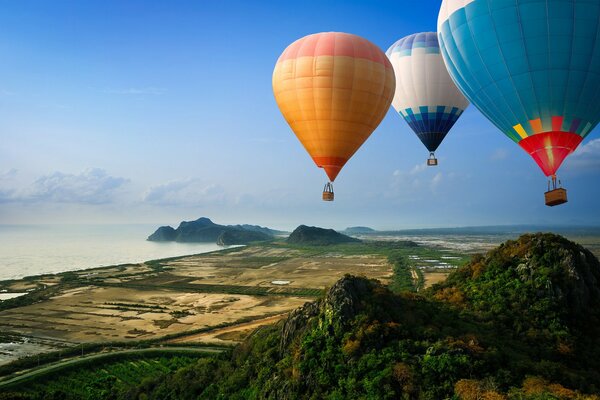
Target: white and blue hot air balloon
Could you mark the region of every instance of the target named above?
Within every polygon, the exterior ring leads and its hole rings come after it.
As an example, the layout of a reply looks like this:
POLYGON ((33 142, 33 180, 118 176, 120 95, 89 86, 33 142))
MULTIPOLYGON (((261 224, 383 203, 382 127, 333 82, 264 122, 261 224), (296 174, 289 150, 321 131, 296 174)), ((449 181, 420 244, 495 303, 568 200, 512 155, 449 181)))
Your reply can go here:
POLYGON ((405 120, 429 151, 428 165, 438 165, 434 153, 454 124, 469 104, 467 100, 457 88, 447 71, 440 53, 436 32, 426 32, 413 34, 398 40, 387 50, 386 54, 393 65, 396 78, 396 90, 392 104, 395 109, 405 120))

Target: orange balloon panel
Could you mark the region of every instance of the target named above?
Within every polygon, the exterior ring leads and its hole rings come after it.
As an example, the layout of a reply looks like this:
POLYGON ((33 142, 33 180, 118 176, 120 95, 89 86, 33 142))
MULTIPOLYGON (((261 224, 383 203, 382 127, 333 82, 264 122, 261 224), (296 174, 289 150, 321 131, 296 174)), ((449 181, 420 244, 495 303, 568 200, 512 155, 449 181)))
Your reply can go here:
POLYGON ((276 101, 286 120, 302 144, 318 166, 324 168, 330 180, 334 181, 342 167, 377 127, 389 109, 395 90, 395 77, 392 66, 383 52, 369 41, 356 35, 334 32, 312 34, 296 41, 284 51, 277 62, 273 75, 273 89, 276 101))

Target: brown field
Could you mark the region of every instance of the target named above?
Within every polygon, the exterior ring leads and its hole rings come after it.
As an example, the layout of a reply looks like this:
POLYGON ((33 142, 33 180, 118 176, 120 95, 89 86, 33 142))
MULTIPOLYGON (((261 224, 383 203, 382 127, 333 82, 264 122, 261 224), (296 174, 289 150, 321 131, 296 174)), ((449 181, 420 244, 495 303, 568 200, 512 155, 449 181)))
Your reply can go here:
MULTIPOLYGON (((274 322, 291 310, 313 299, 347 272, 387 281, 393 271, 384 256, 325 254, 303 256, 302 252, 281 246, 251 246, 228 251, 180 258, 168 261, 152 262, 79 271, 75 282, 59 286, 59 290, 49 300, 0 312, 0 330, 40 338, 73 343, 157 339, 166 335, 190 333, 194 335, 180 341, 237 342, 261 324, 274 322), (278 280, 289 281, 287 285, 277 285, 270 282, 278 280), (196 332, 211 327, 219 328, 208 332, 196 332)), ((47 276, 35 280, 11 282, 11 290, 29 289, 43 285, 50 286, 58 284, 61 279, 47 276)))
POLYGON ((445 280, 449 274, 451 272, 449 271, 440 270, 438 273, 438 271, 434 272, 424 272, 425 283, 424 286, 426 288, 430 287, 434 284, 439 283, 445 280))

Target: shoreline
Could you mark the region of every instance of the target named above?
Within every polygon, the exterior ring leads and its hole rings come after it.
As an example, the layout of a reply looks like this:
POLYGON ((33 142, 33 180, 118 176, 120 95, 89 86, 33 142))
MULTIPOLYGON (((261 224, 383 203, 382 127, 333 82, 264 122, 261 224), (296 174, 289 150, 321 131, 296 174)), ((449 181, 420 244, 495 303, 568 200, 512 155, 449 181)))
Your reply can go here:
MULTIPOLYGON (((247 245, 227 245, 229 246, 224 246, 220 249, 203 252, 179 255, 178 256, 166 257, 135 262, 135 261, 123 263, 90 267, 86 267, 75 269, 69 269, 61 271, 51 272, 33 275, 29 275, 17 278, 0 279, 0 286, 7 284, 12 284, 19 281, 27 281, 39 279, 50 278, 63 275, 67 273, 79 273, 87 271, 100 271, 108 269, 142 264, 164 262, 173 261, 182 258, 227 251, 230 249, 242 247, 247 245)), ((19 293, 19 291, 11 291, 10 289, 2 288, 7 290, 0 293, 19 293)), ((201 242, 200 244, 213 244, 201 242)))

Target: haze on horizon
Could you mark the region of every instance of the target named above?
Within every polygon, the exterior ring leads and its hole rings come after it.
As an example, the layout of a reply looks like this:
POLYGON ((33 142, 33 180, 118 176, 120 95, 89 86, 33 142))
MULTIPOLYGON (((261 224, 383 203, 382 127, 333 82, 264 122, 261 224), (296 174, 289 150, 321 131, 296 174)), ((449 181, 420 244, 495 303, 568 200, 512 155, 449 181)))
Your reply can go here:
POLYGON ((345 31, 365 37, 384 50, 401 37, 417 32, 435 30, 439 0, 407 1, 257 2, 127 1, 80 2, 4 1, 0 21, 0 171, 0 224, 61 223, 151 223, 176 225, 205 215, 222 224, 251 223, 286 229, 302 224, 339 227, 365 225, 383 229, 513 224, 600 224, 597 199, 600 195, 600 140, 597 127, 560 169, 560 177, 569 192, 569 203, 549 209, 542 202, 547 180, 527 154, 505 136, 470 105, 437 152, 440 167, 425 167, 427 152, 402 118, 391 109, 380 126, 346 166, 335 182, 336 202, 326 204, 319 199, 326 175, 314 165, 281 116, 272 94, 271 77, 276 60, 288 44, 307 34, 324 31, 345 31))

